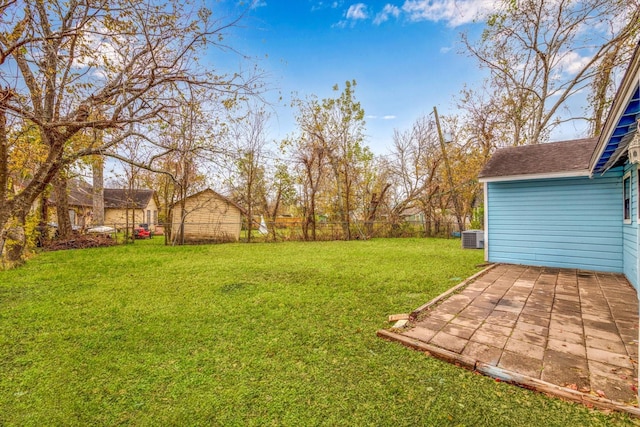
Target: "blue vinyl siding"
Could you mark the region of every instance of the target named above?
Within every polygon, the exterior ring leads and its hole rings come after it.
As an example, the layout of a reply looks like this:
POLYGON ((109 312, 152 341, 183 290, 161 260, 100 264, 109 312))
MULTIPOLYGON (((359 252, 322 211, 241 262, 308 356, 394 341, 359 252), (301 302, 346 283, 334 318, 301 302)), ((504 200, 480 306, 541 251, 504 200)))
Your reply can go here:
POLYGON ((585 177, 497 182, 488 182, 488 261, 555 267, 562 267, 614 272, 623 272, 625 261, 623 257, 622 170, 617 169, 592 179, 585 177))
POLYGON ((637 290, 638 288, 638 181, 637 168, 628 164, 625 168, 624 175, 630 172, 631 176, 630 180, 631 186, 631 224, 623 224, 623 263, 624 267, 623 271, 625 275, 637 290))

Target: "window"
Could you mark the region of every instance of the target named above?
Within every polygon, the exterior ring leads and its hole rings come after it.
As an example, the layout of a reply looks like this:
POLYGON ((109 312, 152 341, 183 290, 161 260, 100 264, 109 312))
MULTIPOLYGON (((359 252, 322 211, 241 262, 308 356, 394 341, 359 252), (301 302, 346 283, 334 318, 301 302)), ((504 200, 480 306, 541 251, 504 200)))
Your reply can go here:
POLYGON ((638 190, 637 196, 638 200, 637 201, 637 214, 639 219, 640 217, 640 173, 638 173, 637 182, 637 192, 638 190))
POLYGON ((629 173, 624 176, 623 181, 623 218, 625 223, 631 223, 631 174, 629 173))
POLYGON ((151 211, 149 210, 147 210, 147 213, 146 222, 148 225, 151 224, 151 211))

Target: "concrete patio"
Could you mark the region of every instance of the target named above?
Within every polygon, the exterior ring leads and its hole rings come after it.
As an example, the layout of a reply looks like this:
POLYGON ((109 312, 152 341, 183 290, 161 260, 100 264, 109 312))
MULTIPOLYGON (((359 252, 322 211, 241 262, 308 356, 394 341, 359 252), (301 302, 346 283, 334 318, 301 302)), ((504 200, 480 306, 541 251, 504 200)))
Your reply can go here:
POLYGON ((379 331, 381 337, 397 341, 435 356, 499 379, 597 407, 621 410, 640 416, 637 405, 638 315, 638 299, 635 291, 623 275, 578 270, 531 267, 512 265, 495 265, 413 312, 410 321, 405 327, 379 331))

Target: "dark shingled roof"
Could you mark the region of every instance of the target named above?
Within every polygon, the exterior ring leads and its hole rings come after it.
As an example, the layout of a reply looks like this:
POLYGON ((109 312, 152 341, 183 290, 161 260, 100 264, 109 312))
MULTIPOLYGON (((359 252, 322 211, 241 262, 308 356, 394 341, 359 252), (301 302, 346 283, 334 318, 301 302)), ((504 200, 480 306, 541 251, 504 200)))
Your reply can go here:
POLYGON ((92 206, 93 200, 92 187, 87 183, 81 180, 72 180, 68 182, 69 198, 69 205, 74 206, 92 206))
MULTIPOLYGON (((142 209, 146 207, 149 203, 154 194, 154 190, 146 189, 104 189, 104 204, 105 208, 111 208, 122 209, 129 208, 142 209)), ((75 206, 92 207, 93 203, 93 193, 92 186, 83 180, 77 179, 70 179, 67 184, 69 195, 69 206, 75 206)), ((55 204, 55 194, 50 194, 49 201, 51 204, 55 204)))
POLYGON ((531 175, 570 172, 588 172, 590 159, 597 143, 598 138, 587 138, 574 140, 525 146, 503 148, 498 150, 491 158, 479 174, 479 178, 492 178, 525 175, 531 175))
MULTIPOLYGON (((70 179, 67 181, 68 199, 68 204, 71 206, 77 206, 92 207, 92 186, 80 179, 70 179)), ((55 205, 56 203, 55 193, 52 191, 48 198, 48 202, 55 205)))
POLYGON ((147 189, 134 189, 130 190, 126 189, 104 189, 104 208, 127 208, 143 209, 148 205, 155 191, 147 189))

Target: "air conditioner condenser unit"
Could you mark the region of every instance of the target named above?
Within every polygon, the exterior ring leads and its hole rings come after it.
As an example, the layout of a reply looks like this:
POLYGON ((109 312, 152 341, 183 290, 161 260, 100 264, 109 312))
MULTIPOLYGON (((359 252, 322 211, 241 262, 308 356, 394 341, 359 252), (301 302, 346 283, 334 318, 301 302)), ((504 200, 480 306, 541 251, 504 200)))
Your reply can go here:
POLYGON ((468 230, 462 232, 462 247, 468 249, 484 249, 484 230, 468 230))

